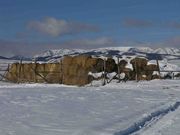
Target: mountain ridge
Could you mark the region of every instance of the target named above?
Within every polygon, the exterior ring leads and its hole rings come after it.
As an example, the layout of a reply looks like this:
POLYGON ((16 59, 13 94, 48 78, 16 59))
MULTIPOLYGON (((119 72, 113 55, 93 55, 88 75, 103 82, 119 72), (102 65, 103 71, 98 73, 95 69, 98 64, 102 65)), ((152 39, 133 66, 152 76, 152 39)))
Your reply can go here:
POLYGON ((30 60, 35 59, 38 61, 51 61, 62 58, 64 56, 69 55, 73 56, 81 54, 90 55, 97 57, 112 57, 130 56, 145 57, 149 59, 180 59, 180 48, 167 48, 169 47, 163 48, 155 48, 155 49, 148 47, 108 47, 104 48, 100 48, 87 50, 83 49, 55 49, 43 51, 42 53, 32 56, 34 57, 29 57, 18 55, 16 55, 12 57, 6 57, 0 56, 0 59, 19 60, 21 59, 26 60, 30 60))
POLYGON ((180 59, 180 49, 176 48, 161 48, 153 49, 149 47, 107 47, 105 48, 100 48, 87 50, 81 49, 64 49, 48 50, 34 56, 35 59, 37 60, 48 61, 53 59, 57 59, 67 55, 72 55, 72 56, 81 54, 85 54, 94 56, 99 57, 103 56, 107 57, 114 56, 125 56, 123 55, 129 56, 133 56, 146 57, 150 59, 165 59, 163 58, 170 59, 180 59))

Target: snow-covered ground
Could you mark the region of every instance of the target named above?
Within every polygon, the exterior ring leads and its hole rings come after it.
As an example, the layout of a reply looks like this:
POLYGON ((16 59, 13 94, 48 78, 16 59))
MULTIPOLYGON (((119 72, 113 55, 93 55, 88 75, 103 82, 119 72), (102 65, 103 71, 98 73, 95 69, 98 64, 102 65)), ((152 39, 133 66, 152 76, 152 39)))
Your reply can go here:
POLYGON ((97 87, 94 82, 92 86, 81 87, 58 85, 60 84, 15 84, 0 82, 0 134, 5 135, 127 135, 131 133, 133 134, 152 135, 179 135, 180 133, 180 87, 180 80, 155 80, 149 81, 136 82, 132 81, 125 83, 119 83, 113 82, 107 85, 97 87))

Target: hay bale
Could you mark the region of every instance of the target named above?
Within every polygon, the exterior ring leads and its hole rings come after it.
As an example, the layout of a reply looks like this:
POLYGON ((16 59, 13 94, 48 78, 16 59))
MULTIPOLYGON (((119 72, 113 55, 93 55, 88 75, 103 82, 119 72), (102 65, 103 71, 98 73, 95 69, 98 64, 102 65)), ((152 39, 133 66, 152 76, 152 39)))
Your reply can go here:
POLYGON ((154 70, 155 71, 158 71, 159 70, 157 65, 153 64, 149 64, 151 65, 146 65, 145 69, 147 77, 147 80, 152 80, 152 79, 157 77, 153 75, 154 70))
POLYGON ((134 70, 138 72, 144 71, 146 67, 148 60, 144 58, 135 58, 130 61, 130 62, 132 65, 134 70))
POLYGON ((88 72, 95 68, 98 63, 99 60, 96 59, 91 57, 92 56, 82 55, 81 55, 73 57, 67 56, 63 59, 63 76, 64 74, 63 82, 64 84, 77 85, 84 85, 90 83, 90 80, 88 76, 88 72))
POLYGON ((123 72, 126 67, 126 66, 128 62, 125 60, 121 60, 117 66, 118 66, 119 70, 123 72))
POLYGON ((98 58, 93 58, 89 59, 89 61, 90 71, 95 72, 102 72, 103 71, 104 61, 102 59, 98 58))
POLYGON ((127 80, 135 80, 135 73, 129 68, 125 68, 120 71, 125 73, 127 78, 129 79, 127 80))
POLYGON ((123 68, 124 67, 126 66, 128 62, 126 60, 122 60, 119 62, 119 66, 120 64, 123 68))
POLYGON ((134 71, 133 76, 134 78, 135 76, 134 80, 135 78, 136 80, 136 73, 137 75, 137 79, 140 80, 144 80, 144 77, 141 76, 146 75, 147 75, 146 70, 146 68, 148 60, 144 58, 135 58, 131 60, 130 63, 131 63, 133 67, 133 73, 134 71))
POLYGON ((11 64, 11 65, 9 69, 9 73, 8 71, 5 76, 6 76, 7 80, 17 83, 15 82, 18 82, 18 74, 19 64, 18 63, 15 63, 11 64))
POLYGON ((106 63, 105 61, 106 65, 106 72, 110 73, 118 71, 117 70, 117 64, 116 64, 114 59, 110 58, 107 58, 106 63))
MULTIPOLYGON (((41 67, 44 67, 40 70, 42 70, 42 74, 44 78, 44 80, 41 76, 41 79, 48 82, 49 83, 61 83, 62 80, 61 69, 62 68, 60 63, 48 63, 44 64, 41 64, 41 67)), ((38 69, 37 70, 38 72, 38 69)))
POLYGON ((25 81, 30 82, 34 82, 34 72, 35 64, 31 63, 26 63, 28 64, 21 64, 20 78, 20 82, 27 82, 25 81))

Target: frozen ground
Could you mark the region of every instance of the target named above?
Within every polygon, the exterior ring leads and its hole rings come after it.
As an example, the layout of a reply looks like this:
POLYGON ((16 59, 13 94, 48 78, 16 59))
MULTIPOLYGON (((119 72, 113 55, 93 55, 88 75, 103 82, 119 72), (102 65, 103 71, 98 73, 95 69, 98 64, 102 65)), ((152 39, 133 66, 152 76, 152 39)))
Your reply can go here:
POLYGON ((114 82, 105 86, 96 87, 94 86, 78 87, 66 86, 55 84, 13 84, 0 82, 0 134, 3 135, 127 135, 131 134, 150 135, 180 135, 180 102, 180 80, 154 80, 150 81, 119 83, 114 82))

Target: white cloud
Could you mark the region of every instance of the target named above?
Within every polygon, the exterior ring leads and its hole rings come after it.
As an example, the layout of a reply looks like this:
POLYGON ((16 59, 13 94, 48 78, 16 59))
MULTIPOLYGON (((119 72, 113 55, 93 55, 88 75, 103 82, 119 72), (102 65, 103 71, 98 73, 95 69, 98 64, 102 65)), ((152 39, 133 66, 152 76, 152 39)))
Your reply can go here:
POLYGON ((28 28, 44 34, 50 35, 55 37, 58 36, 69 34, 73 34, 83 32, 96 32, 100 29, 98 27, 93 25, 77 22, 73 22, 60 19, 59 21, 58 19, 51 17, 49 17, 41 21, 32 21, 28 23, 28 28))

